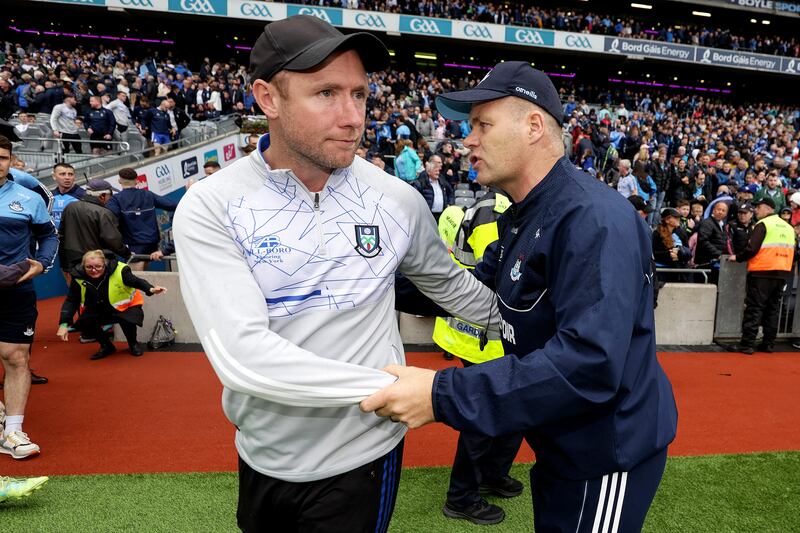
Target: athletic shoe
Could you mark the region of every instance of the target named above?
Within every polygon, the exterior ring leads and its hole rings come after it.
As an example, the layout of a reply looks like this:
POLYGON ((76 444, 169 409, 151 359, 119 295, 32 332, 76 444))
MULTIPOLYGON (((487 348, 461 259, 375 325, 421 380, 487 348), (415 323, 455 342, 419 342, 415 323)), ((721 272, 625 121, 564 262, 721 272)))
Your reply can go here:
POLYGON ((0 477, 0 502, 18 499, 29 496, 34 492, 39 489, 48 481, 49 477, 41 477, 22 479, 18 479, 7 477, 0 477))
POLYGON ((4 453, 10 455, 15 459, 22 459, 40 454, 39 446, 31 442, 26 433, 19 431, 14 431, 2 438, 2 446, 0 446, 0 453, 4 453))
POLYGON ((485 499, 480 499, 479 501, 465 508, 453 506, 449 502, 445 504, 442 510, 445 517, 457 519, 464 519, 478 525, 490 525, 497 524, 503 521, 505 517, 505 513, 503 509, 498 506, 488 503, 485 499))
POLYGON ((774 344, 768 343, 761 343, 757 346, 756 351, 761 352, 770 353, 774 353, 774 344))
POLYGON ((498 479, 489 481, 485 481, 480 484, 480 492, 487 492, 503 498, 510 498, 518 496, 523 492, 524 485, 519 481, 507 475, 498 479))
POLYGON ((49 382, 48 378, 35 374, 31 369, 31 382, 33 385, 38 384, 46 384, 49 382))
POLYGON ((84 337, 82 334, 79 338, 79 342, 82 344, 87 344, 97 342, 97 338, 88 337, 84 337))

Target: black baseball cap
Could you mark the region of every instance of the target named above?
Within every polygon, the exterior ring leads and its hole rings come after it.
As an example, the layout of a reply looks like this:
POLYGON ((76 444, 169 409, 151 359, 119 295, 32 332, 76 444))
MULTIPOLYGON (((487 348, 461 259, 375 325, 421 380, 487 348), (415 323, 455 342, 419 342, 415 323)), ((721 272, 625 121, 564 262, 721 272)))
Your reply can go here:
POLYGON ((774 209, 776 208, 776 204, 775 203, 771 198, 765 197, 761 199, 753 202, 753 205, 756 206, 764 204, 774 209))
POLYGON ((384 69, 389 63, 389 52, 380 39, 368 33, 362 32, 345 35, 328 23, 318 18, 307 15, 296 15, 267 25, 253 47, 250 57, 250 80, 261 79, 268 81, 281 70, 300 71, 308 70, 320 64, 335 51, 344 50, 355 50, 359 55, 366 70, 370 72, 384 69))
POLYGON ((108 182, 104 180, 99 178, 95 178, 88 181, 87 185, 85 186, 85 190, 92 192, 118 192, 118 189, 111 186, 108 182))
POLYGON ((497 64, 483 79, 478 85, 471 89, 444 94, 436 99, 437 110, 446 118, 452 120, 467 120, 473 105, 498 99, 508 96, 515 96, 530 101, 543 109, 561 124, 564 118, 560 97, 550 78, 543 72, 533 68, 530 63, 519 61, 510 61, 497 64))
POLYGON ((637 195, 632 195, 628 197, 629 201, 634 207, 637 211, 642 211, 648 214, 652 213, 655 209, 646 202, 645 202, 643 198, 637 195))

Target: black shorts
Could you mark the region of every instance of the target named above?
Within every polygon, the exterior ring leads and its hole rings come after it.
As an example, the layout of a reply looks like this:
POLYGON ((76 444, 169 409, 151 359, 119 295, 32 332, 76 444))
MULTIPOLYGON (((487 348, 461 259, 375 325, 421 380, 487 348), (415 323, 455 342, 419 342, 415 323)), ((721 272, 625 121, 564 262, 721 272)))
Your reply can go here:
POLYGON ((6 290, 0 289, 0 342, 16 344, 29 344, 33 343, 38 312, 36 307, 37 299, 35 291, 29 290, 6 290))
POLYGON ((402 462, 403 440, 396 448, 381 458, 343 474, 311 482, 287 482, 261 474, 239 459, 239 497, 237 513, 238 525, 244 533, 268 532, 291 533, 386 533, 394 509, 402 462))

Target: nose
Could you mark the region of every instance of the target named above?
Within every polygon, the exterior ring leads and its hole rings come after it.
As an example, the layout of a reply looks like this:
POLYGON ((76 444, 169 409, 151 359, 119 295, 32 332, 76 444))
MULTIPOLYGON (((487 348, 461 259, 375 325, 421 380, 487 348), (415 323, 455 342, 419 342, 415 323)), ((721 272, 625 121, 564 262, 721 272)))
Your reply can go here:
POLYGON ((349 95, 348 97, 343 99, 344 100, 341 107, 341 118, 340 122, 343 127, 359 129, 364 125, 365 121, 366 106, 365 101, 356 99, 349 95))
POLYGON ((476 129, 472 129, 472 131, 468 135, 463 141, 464 147, 472 150, 473 148, 478 146, 478 142, 477 138, 476 129))

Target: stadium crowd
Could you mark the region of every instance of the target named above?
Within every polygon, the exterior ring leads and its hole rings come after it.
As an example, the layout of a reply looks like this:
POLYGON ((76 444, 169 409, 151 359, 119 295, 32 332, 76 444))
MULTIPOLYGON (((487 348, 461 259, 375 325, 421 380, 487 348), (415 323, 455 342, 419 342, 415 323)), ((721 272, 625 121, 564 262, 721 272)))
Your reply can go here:
POLYGON ((795 36, 787 37, 777 36, 772 32, 752 32, 748 34, 739 34, 734 30, 707 25, 685 24, 665 24, 642 20, 629 15, 623 16, 576 9, 538 7, 521 3, 501 3, 454 0, 450 1, 430 1, 390 0, 386 2, 371 0, 298 0, 295 3, 377 11, 519 26, 651 40, 792 57, 800 57, 800 42, 795 36))
MULTIPOLYGON (((766 104, 735 105, 713 98, 654 89, 648 93, 595 85, 587 86, 563 79, 560 90, 564 106, 564 145, 573 163, 627 196, 638 195, 646 201, 652 228, 667 234, 660 226, 663 208, 676 208, 681 222, 675 231, 679 254, 666 255, 659 264, 666 267, 715 266, 721 254, 734 252, 731 242, 740 222, 737 213, 741 203, 768 195, 775 200, 777 210, 793 207, 792 222, 800 222, 798 170, 800 117, 797 109, 766 104), (726 236, 699 230, 704 219, 714 217, 712 205, 719 197, 728 208, 725 217, 732 225, 721 228, 726 236)), ((191 119, 202 120, 226 114, 256 112, 247 84, 245 67, 234 62, 211 62, 207 57, 198 67, 170 58, 131 58, 123 48, 59 50, 5 43, 6 61, 0 72, 1 119, 15 115, 19 132, 40 113, 50 113, 50 124, 68 152, 78 127, 86 127, 93 138, 107 139, 132 127, 141 131, 159 147, 169 143, 191 119)), ((451 77, 442 73, 389 71, 370 74, 366 130, 359 154, 419 189, 436 216, 449 204, 467 205, 484 192, 477 184, 461 140, 470 133, 467 121, 447 121, 434 109, 436 95, 476 85, 483 72, 471 72, 451 77)))

